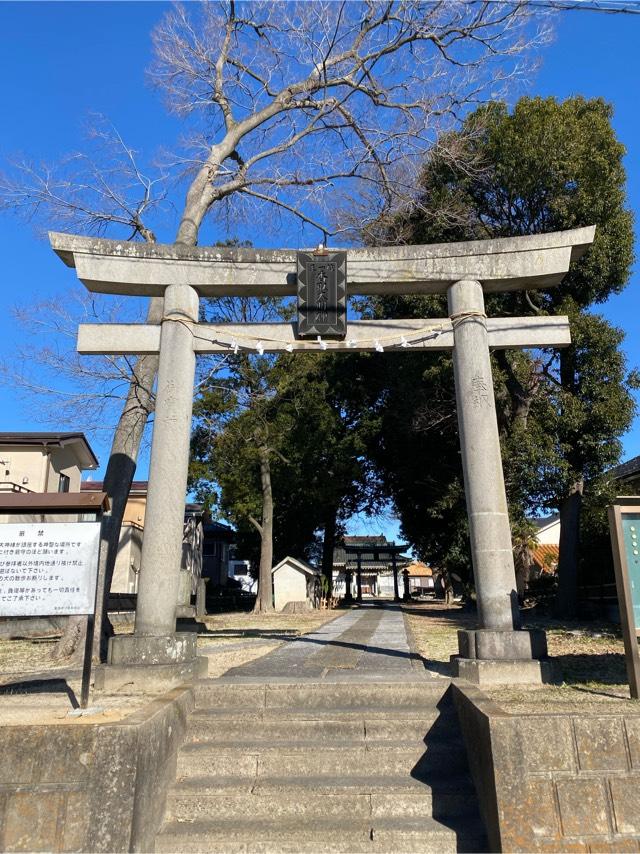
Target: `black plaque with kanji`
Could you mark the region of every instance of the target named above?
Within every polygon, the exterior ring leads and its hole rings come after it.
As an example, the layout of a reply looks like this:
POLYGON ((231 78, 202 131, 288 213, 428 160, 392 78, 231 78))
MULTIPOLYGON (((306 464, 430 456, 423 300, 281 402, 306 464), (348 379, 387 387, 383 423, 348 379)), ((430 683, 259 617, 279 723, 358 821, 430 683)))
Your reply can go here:
POLYGON ((298 325, 297 332, 299 337, 320 337, 342 339, 346 334, 346 251, 328 251, 323 253, 298 252, 297 260, 298 325))

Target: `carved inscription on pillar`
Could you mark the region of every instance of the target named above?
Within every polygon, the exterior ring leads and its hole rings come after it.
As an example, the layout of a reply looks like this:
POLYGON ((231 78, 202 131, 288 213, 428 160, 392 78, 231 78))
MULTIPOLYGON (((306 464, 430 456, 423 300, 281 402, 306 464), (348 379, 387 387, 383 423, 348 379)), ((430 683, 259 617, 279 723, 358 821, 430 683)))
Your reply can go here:
POLYGON ((481 374, 475 374, 471 381, 471 398, 474 408, 486 408, 491 406, 487 381, 481 374))
POLYGON ((307 337, 344 338, 346 334, 346 251, 328 251, 321 253, 298 252, 297 275, 298 323, 297 333, 299 337, 307 337))

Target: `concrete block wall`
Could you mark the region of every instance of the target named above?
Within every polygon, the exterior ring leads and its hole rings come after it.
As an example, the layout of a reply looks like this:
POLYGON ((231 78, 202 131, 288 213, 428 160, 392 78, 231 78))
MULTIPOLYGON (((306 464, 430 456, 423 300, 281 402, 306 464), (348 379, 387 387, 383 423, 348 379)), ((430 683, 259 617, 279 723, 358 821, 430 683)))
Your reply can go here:
POLYGON ((578 713, 510 714, 485 697, 479 689, 459 683, 453 689, 473 776, 492 850, 539 852, 640 852, 640 707, 637 714, 591 714, 587 717, 578 713))
POLYGON ((192 690, 180 688, 149 704, 126 720, 103 724, 78 722, 55 725, 7 726, 1 728, 2 748, 0 752, 0 852, 46 851, 51 852, 110 852, 151 851, 163 814, 167 788, 174 783, 177 752, 184 738, 187 716, 194 703, 192 690))

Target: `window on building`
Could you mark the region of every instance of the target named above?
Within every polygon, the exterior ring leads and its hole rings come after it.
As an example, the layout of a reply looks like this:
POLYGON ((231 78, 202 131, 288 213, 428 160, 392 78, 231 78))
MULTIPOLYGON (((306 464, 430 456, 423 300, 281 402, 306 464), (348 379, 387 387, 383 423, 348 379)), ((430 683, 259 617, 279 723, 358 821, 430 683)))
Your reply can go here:
POLYGON ((70 484, 70 477, 66 475, 61 474, 59 479, 58 492, 63 493, 69 492, 70 484))

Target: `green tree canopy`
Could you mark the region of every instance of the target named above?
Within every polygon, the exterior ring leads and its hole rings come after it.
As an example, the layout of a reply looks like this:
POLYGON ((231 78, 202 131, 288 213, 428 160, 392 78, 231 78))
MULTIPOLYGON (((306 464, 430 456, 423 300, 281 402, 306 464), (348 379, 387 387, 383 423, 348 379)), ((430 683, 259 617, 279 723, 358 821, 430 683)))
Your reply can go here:
MULTIPOLYGON (((578 553, 579 517, 585 480, 597 480, 620 456, 620 436, 628 429, 634 412, 630 390, 637 378, 627 370, 621 350, 622 335, 603 318, 590 313, 590 307, 624 288, 633 258, 632 214, 625 206, 624 148, 611 128, 612 108, 602 100, 577 97, 560 102, 553 98, 522 98, 511 112, 503 103, 483 106, 468 117, 461 130, 445 137, 424 166, 416 202, 399 216, 378 221, 365 235, 370 242, 428 243, 541 233, 595 224, 597 228, 593 247, 573 266, 560 287, 545 292, 493 295, 486 300, 488 315, 546 313, 571 315, 574 343, 561 352, 499 352, 494 355, 494 379, 507 488, 514 527, 520 527, 526 512, 540 508, 559 508, 563 519, 560 576, 567 582, 562 601, 564 614, 573 610, 578 553)), ((407 477, 426 482, 435 465, 442 469, 447 454, 454 477, 443 477, 431 492, 416 491, 410 516, 422 518, 425 556, 458 554, 458 524, 449 538, 446 524, 463 516, 456 442, 447 443, 435 419, 406 418, 397 420, 385 441, 403 447, 422 442, 432 452, 409 458, 403 472, 397 468, 402 463, 392 452, 378 458, 385 484, 392 492, 405 526, 403 491, 407 477)), ((398 386, 387 393, 397 399, 437 400, 452 371, 448 357, 416 356, 422 363, 389 379, 398 386)), ((377 299, 370 309, 379 316, 432 316, 446 312, 443 298, 377 299)))

